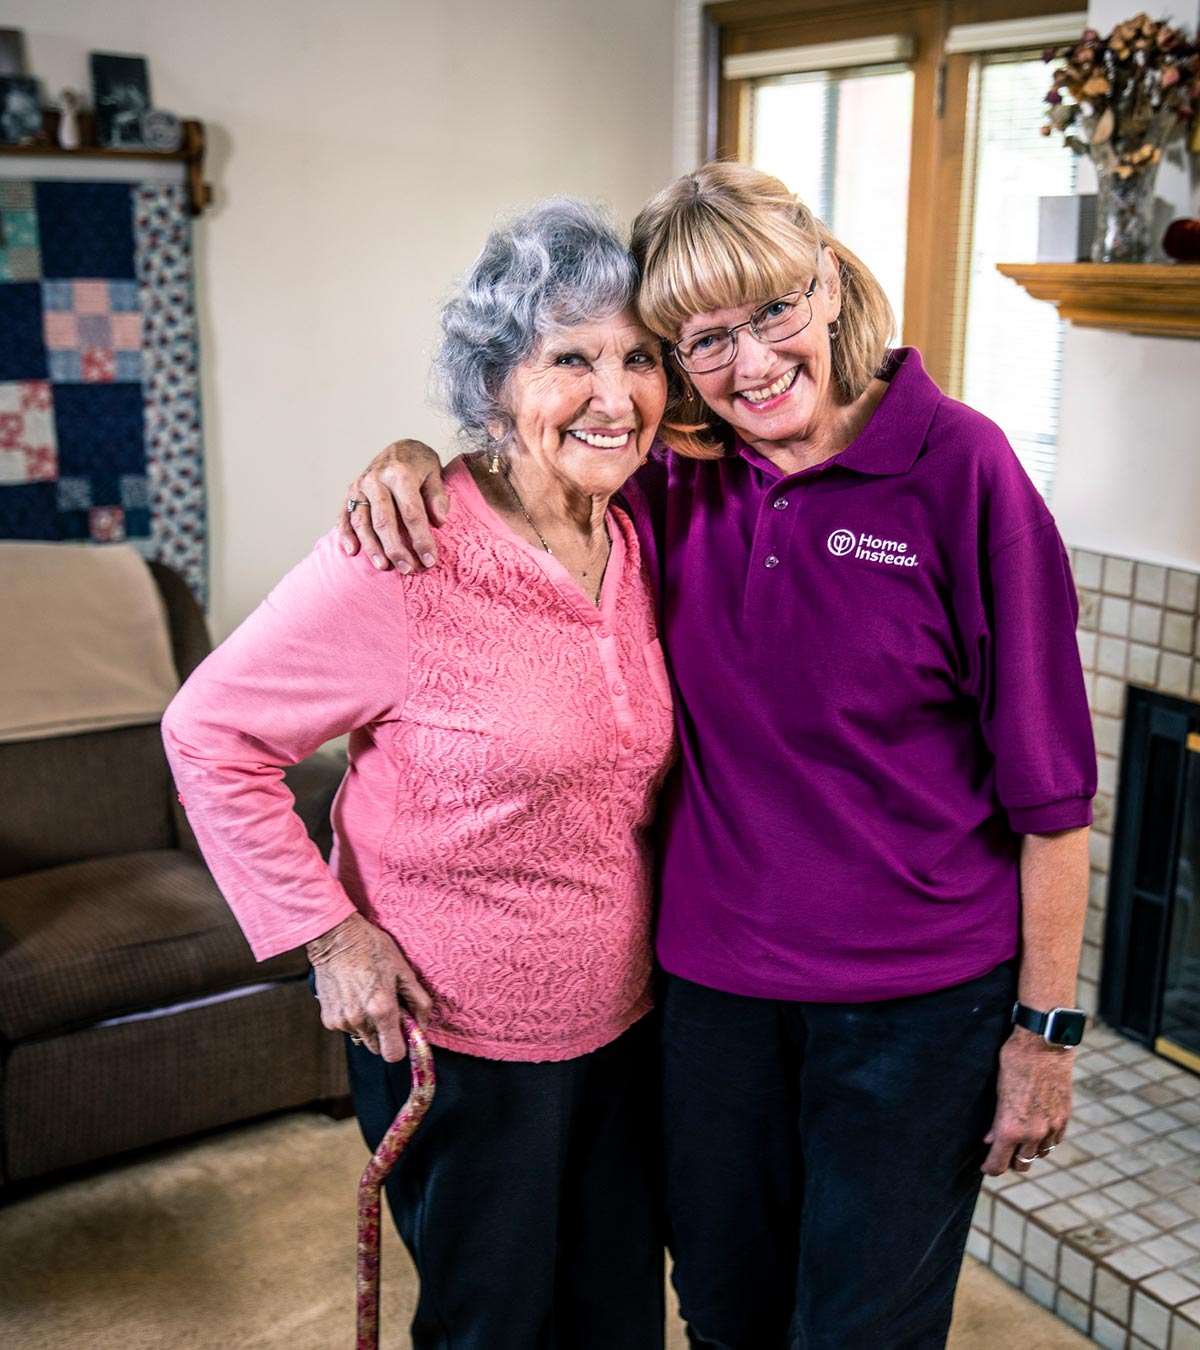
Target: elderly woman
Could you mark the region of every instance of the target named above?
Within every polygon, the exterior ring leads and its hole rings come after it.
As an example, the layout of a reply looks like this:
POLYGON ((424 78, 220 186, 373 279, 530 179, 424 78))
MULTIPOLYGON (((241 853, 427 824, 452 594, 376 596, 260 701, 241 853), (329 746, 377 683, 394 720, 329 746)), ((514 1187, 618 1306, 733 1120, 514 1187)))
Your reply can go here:
MULTIPOLYGON (((634 227, 642 319, 672 344, 674 367, 667 421, 694 430, 648 462, 625 491, 656 581, 676 691, 682 762, 664 797, 657 955, 664 969, 664 1099, 668 1197, 677 1289, 693 1346, 727 1350, 929 1349, 944 1344, 963 1247, 982 1172, 1026 1171, 1062 1139, 1069 1118, 1072 1057, 1084 1016, 1071 1007, 1087 892, 1087 830, 1096 775, 1089 719, 1073 632, 1077 609, 1066 556, 1052 519, 997 426, 939 392, 913 349, 886 350, 892 315, 876 279, 778 180, 736 164, 711 164, 675 183, 645 206, 634 227)), ((388 532, 390 483, 411 515, 423 491, 441 516, 424 451, 394 446, 363 482, 375 521, 388 532)), ((378 559, 386 551, 361 511, 350 519, 378 559)), ((416 529, 418 551, 433 555, 426 530, 416 529)), ((406 563, 402 542, 390 536, 387 549, 406 563)))
POLYGON ((673 745, 671 698, 635 530, 609 499, 650 451, 667 396, 660 344, 631 309, 637 273, 626 248, 595 209, 566 199, 541 205, 494 232, 444 316, 439 364, 451 410, 481 452, 453 460, 445 476, 455 515, 442 536, 442 567, 408 577, 346 560, 327 536, 188 682, 167 713, 163 730, 178 785, 203 852, 258 958, 307 942, 325 1026, 349 1032, 352 1093, 368 1145, 376 1147, 409 1090, 398 1003, 414 1011, 436 1049, 439 1084, 431 1110, 388 1185, 392 1212, 421 1277, 411 1342, 420 1350, 600 1350, 660 1348, 663 1332, 662 1228, 657 1219, 657 1040, 652 1028, 648 823, 673 745), (293 812, 280 769, 349 731, 349 767, 335 806, 336 852, 327 869, 293 812))

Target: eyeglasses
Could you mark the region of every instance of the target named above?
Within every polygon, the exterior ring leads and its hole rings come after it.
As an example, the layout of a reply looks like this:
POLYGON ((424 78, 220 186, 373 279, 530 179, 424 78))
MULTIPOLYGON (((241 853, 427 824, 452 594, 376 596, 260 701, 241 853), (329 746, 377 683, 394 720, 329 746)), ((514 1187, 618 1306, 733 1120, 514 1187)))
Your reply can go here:
POLYGON ((817 283, 815 276, 806 291, 796 291, 769 301, 755 309, 748 320, 731 328, 713 328, 692 335, 673 345, 672 351, 680 367, 688 373, 708 373, 728 365, 736 355, 738 330, 748 327, 754 337, 763 343, 778 343, 803 331, 812 321, 811 298, 817 283))

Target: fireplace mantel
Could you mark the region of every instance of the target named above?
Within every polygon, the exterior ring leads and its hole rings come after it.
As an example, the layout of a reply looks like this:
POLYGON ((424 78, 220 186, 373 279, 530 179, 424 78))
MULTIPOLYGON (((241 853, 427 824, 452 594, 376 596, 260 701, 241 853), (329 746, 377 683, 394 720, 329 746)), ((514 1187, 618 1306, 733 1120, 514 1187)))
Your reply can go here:
POLYGON ((1142 335, 1200 339, 1200 265, 1174 264, 1047 263, 997 264, 998 270, 1021 285, 1032 297, 1056 304, 1062 318, 1078 326, 1122 331, 1142 335))

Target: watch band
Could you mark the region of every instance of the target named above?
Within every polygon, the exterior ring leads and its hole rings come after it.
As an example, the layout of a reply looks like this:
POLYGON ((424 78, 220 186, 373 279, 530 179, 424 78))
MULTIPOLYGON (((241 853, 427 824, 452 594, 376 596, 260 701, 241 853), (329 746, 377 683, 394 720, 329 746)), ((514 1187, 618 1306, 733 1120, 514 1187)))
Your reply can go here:
POLYGON ((1071 1048, 1081 1043, 1087 1015, 1080 1009, 1057 1007, 1045 1012, 1028 1007, 1018 1001, 1013 1006, 1012 1023, 1040 1036, 1049 1044, 1071 1048))

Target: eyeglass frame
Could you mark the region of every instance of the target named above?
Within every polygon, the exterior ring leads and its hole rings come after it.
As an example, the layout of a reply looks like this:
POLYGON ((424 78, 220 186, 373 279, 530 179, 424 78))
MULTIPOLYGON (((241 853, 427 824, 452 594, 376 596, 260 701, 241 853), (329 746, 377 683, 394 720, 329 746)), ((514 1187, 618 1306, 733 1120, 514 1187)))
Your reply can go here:
POLYGON ((756 307, 749 318, 741 323, 728 328, 705 329, 682 341, 690 342, 707 335, 724 333, 731 341, 730 355, 720 364, 701 371, 691 371, 685 366, 679 352, 680 341, 668 345, 670 351, 681 370, 688 374, 709 374, 725 368, 737 357, 737 334, 740 329, 749 327, 753 336, 760 342, 771 344, 782 342, 801 333, 811 324, 813 317, 811 300, 818 283, 818 278, 815 274, 807 290, 799 290, 775 297, 756 307), (755 324, 756 316, 772 305, 791 296, 803 296, 809 303, 809 318, 799 327, 776 338, 765 337, 757 331, 755 324))

